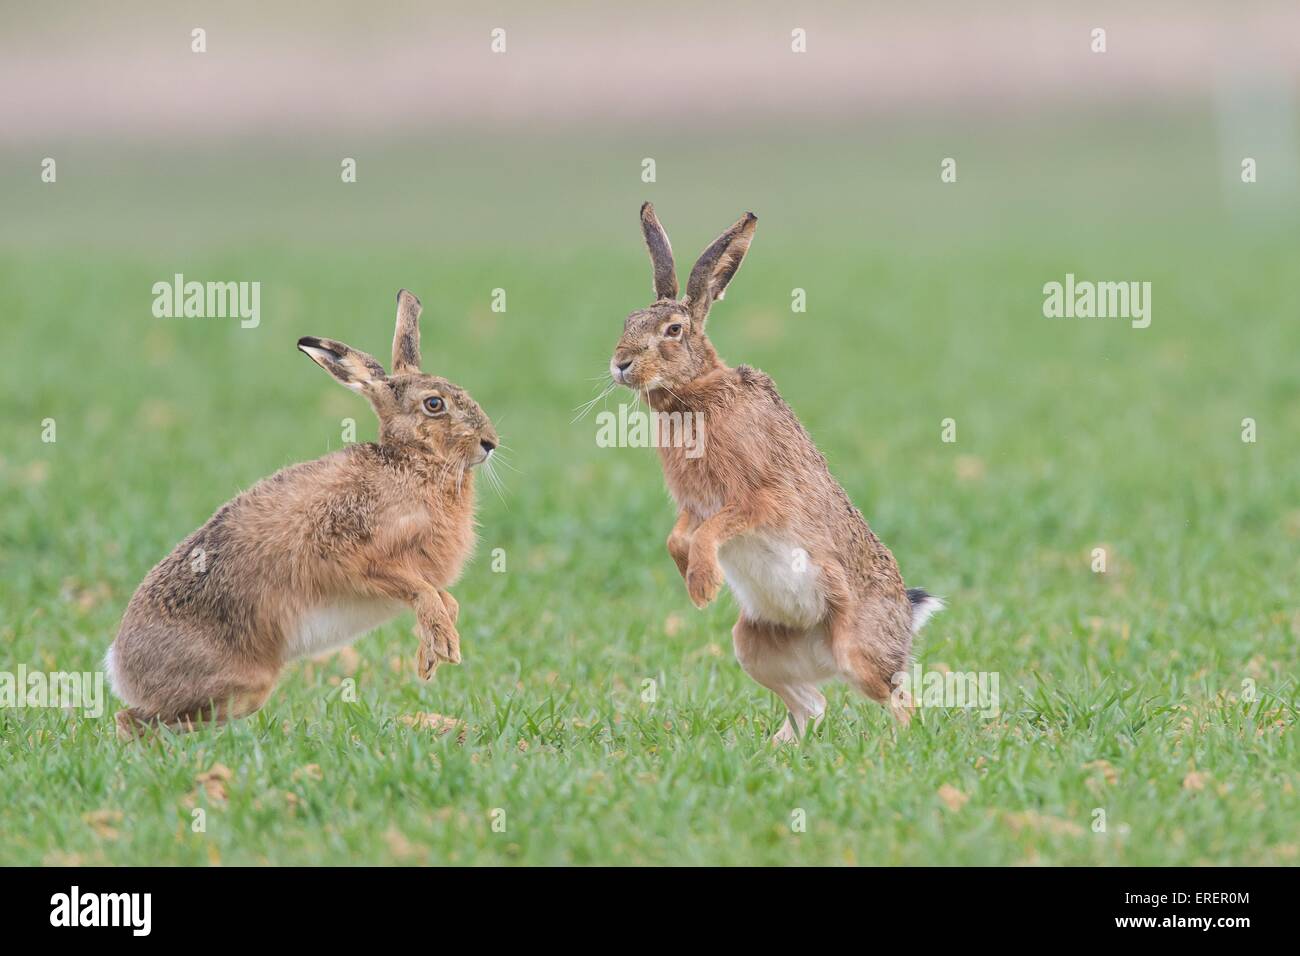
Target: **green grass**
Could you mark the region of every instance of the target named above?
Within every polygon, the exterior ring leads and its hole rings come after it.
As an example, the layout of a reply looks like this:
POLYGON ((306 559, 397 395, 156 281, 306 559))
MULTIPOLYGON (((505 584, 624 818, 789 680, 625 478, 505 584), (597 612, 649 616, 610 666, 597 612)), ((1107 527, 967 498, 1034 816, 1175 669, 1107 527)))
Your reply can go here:
POLYGON ((759 148, 733 183, 717 177, 722 145, 661 159, 658 185, 635 179, 644 146, 633 136, 594 147, 584 172, 565 172, 573 143, 448 147, 434 171, 395 160, 364 197, 293 180, 301 155, 234 176, 210 155, 197 165, 114 160, 92 187, 65 162, 56 194, 6 184, 14 215, 0 233, 0 306, 7 348, 0 461, 0 669, 94 670, 145 571, 225 500, 266 473, 338 446, 343 417, 373 438, 370 411, 294 350, 300 334, 329 335, 384 356, 399 285, 423 297, 425 365, 467 387, 495 420, 514 457, 505 501, 480 487, 480 552, 457 587, 465 663, 417 681, 409 617, 363 638, 351 654, 292 666, 255 718, 148 747, 119 745, 110 718, 0 708, 0 863, 341 863, 1294 864, 1300 856, 1300 755, 1297 738, 1300 387, 1294 280, 1300 235, 1266 209, 1225 201, 1205 129, 1196 123, 1120 165, 1088 130, 1033 141, 1059 165, 1050 176, 1032 150, 984 142, 946 195, 928 142, 902 139, 879 149, 847 140, 759 148), (572 409, 592 395, 627 310, 646 304, 650 277, 634 224, 638 200, 653 197, 683 260, 750 206, 762 219, 751 256, 710 322, 722 355, 770 372, 912 583, 949 599, 917 647, 925 667, 999 674, 1001 714, 934 709, 900 733, 879 707, 832 687, 826 723, 799 748, 771 749, 766 740, 785 716, 773 696, 743 675, 730 652, 731 597, 697 613, 662 545, 674 516, 652 451, 597 448, 595 417, 571 425, 572 409), (263 282, 262 322, 152 319, 148 288, 173 273, 263 282), (1153 282, 1153 325, 1043 319, 1041 285, 1064 276, 1153 282), (401 720, 422 711, 463 720, 464 741, 401 720), (790 196, 798 157, 817 157, 820 175, 790 196), (792 287, 808 289, 809 313, 789 313, 792 287), (507 288, 508 313, 488 311, 492 288, 507 288), (1091 572, 1091 550, 1108 548, 1108 573, 1091 572), (957 443, 940 442, 940 421, 957 420, 957 443), (195 779, 218 764, 230 775, 206 786, 195 779), (1244 417, 1258 422, 1258 442, 1240 441, 1244 417), (44 418, 57 420, 57 442, 40 442, 44 418), (206 809, 206 833, 191 830, 193 808, 206 809), (506 573, 492 571, 492 549, 505 549, 506 573))

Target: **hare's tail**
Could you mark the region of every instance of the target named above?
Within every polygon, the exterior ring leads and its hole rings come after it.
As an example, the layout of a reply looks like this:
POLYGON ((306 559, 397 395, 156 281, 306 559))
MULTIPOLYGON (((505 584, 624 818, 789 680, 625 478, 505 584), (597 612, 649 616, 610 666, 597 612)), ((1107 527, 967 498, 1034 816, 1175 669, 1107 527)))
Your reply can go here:
POLYGON ((931 595, 925 590, 921 588, 908 588, 906 592, 910 602, 912 611, 911 633, 916 635, 925 624, 931 615, 946 608, 943 600, 931 595))

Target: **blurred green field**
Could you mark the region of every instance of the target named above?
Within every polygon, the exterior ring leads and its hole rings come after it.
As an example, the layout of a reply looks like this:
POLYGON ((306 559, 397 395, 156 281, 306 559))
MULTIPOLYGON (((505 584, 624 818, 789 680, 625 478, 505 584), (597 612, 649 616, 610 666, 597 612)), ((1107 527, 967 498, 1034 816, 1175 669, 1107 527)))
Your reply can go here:
POLYGON ((328 335, 387 358, 395 290, 407 286, 424 299, 424 364, 471 390, 512 450, 504 499, 481 485, 479 555, 459 585, 464 663, 419 683, 408 616, 360 640, 353 653, 293 666, 255 718, 151 747, 122 747, 105 717, 0 708, 0 863, 1069 864, 1295 864, 1300 856, 1300 752, 1296 740, 1300 497, 1294 198, 1239 184, 1203 118, 1166 123, 1034 123, 1009 131, 899 129, 709 140, 664 149, 647 136, 613 133, 595 143, 539 136, 387 145, 359 158, 359 183, 338 183, 339 147, 316 143, 118 153, 73 141, 60 148, 59 183, 41 185, 37 157, 5 154, 0 233, 0 305, 7 351, 0 460, 0 669, 95 670, 133 590, 148 569, 228 498, 277 468, 339 447, 343 418, 374 438, 370 410, 295 351, 299 335, 328 335), (696 612, 662 544, 674 517, 653 451, 597 448, 595 415, 573 424, 574 408, 595 394, 625 313, 648 302, 650 280, 635 213, 653 198, 682 268, 745 208, 761 217, 753 250, 709 325, 722 356, 770 372, 912 584, 949 600, 917 646, 924 667, 1000 674, 1001 715, 934 709, 899 733, 880 708, 834 687, 823 727, 799 748, 771 749, 766 740, 785 716, 774 697, 742 674, 730 651, 731 597, 696 612), (154 319, 150 286, 179 272, 193 279, 260 280, 263 318, 255 330, 230 319, 154 319), (1044 319, 1041 287, 1065 277, 1152 282, 1153 322, 1044 319), (463 720, 464 741, 402 720, 422 712, 463 720), (958 183, 939 184, 939 159, 958 158, 958 183), (658 182, 640 182, 641 157, 657 157, 658 182), (1108 549, 1108 573, 1091 572, 1093 548, 1108 549), (808 313, 791 314, 794 287, 807 289, 808 313), (490 311, 492 289, 507 290, 507 312, 490 311), (944 418, 957 421, 957 442, 939 441, 944 418), (192 832, 192 808, 206 808, 206 832, 192 832), (56 419, 57 442, 41 442, 43 419, 56 419), (1246 417, 1257 421, 1258 441, 1240 440, 1246 417), (340 683, 351 676, 360 699, 345 703, 340 683), (506 572, 492 572, 493 548, 505 549, 506 572))

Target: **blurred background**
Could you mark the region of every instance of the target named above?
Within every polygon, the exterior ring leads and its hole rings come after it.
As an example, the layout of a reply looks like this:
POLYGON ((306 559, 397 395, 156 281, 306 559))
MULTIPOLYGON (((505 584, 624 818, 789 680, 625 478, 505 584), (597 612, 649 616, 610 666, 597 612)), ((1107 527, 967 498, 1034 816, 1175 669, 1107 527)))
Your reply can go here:
MULTIPOLYGON (((388 660, 414 651, 404 621, 357 645, 385 706, 436 709, 482 720, 502 694, 552 696, 573 712, 628 706, 643 674, 664 674, 672 707, 722 698, 757 725, 782 715, 730 660, 728 599, 695 616, 662 545, 673 518, 653 452, 596 447, 594 415, 574 424, 573 410, 597 392, 626 313, 652 298, 636 212, 648 198, 669 231, 683 279, 697 252, 747 209, 760 216, 752 252, 709 325, 723 358, 769 371, 911 582, 948 596, 952 609, 927 630, 923 660, 1086 690, 1112 679, 1207 699, 1247 675, 1293 700, 1300 612, 1293 594, 1300 523, 1297 256, 1300 252, 1300 6, 1278 3, 787 4, 419 3, 4 5, 0 24, 0 310, 4 339, 0 633, 16 661, 94 668, 134 587, 151 565, 230 496, 280 467, 337 448, 348 417, 364 441, 376 433, 370 411, 294 350, 300 335, 334 336, 386 360, 398 287, 422 297, 425 367, 465 386, 496 421, 513 463, 504 498, 480 488, 481 555, 459 587, 467 663, 426 688, 388 660), (1043 318, 1043 285, 1065 278, 1152 282, 1152 324, 1043 318), (261 282, 261 321, 154 318, 152 285, 179 272, 188 279, 261 282), (1112 555, 1107 576, 1088 569, 1096 546, 1112 555), (486 554, 501 546, 511 573, 492 574, 486 554), (57 443, 40 441, 44 419, 57 421, 57 443), (791 312, 792 290, 806 290, 807 312, 791 312), (1242 442, 1243 419, 1257 422, 1258 442, 1242 442), (941 443, 941 422, 951 418, 958 441, 941 443)), ((286 679, 279 712, 310 712, 329 677, 310 668, 286 679)), ((1143 852, 1102 858, 1170 862, 1208 852, 1168 836, 1143 852)), ((846 832, 902 857, 919 845, 845 817, 846 832)), ((975 841, 969 861, 1014 862, 1014 846, 975 841)), ((562 842, 525 844, 524 859, 574 860, 562 842)), ((671 859, 667 836, 639 844, 639 859, 671 859)))
POLYGON ((788 224, 772 241, 791 241, 830 207, 846 218, 866 217, 872 236, 934 243, 989 226, 988 217, 1087 227, 1133 207, 1172 216, 1293 212, 1297 185, 1296 92, 1300 11, 1288 3, 1204 4, 993 4, 979 10, 922 2, 901 13, 888 4, 668 4, 635 13, 603 3, 442 5, 395 3, 364 12, 341 2, 274 11, 257 4, 127 4, 100 9, 72 3, 6 13, 0 60, 6 164, 6 241, 101 241, 186 248, 238 241, 328 240, 551 245, 559 227, 585 234, 592 244, 625 236, 608 203, 652 193, 681 226, 712 231, 719 211, 748 203, 788 224), (60 190, 16 172, 48 155, 60 162, 60 190), (938 159, 956 157, 963 190, 936 190, 938 159), (1244 154, 1262 168, 1258 190, 1237 189, 1244 154), (358 189, 336 189, 343 157, 358 160, 358 189), (655 188, 642 188, 640 163, 647 156, 658 163, 655 188), (204 30, 205 53, 192 52, 194 29, 204 30), (1095 29, 1106 30, 1104 53, 1093 51, 1095 29))

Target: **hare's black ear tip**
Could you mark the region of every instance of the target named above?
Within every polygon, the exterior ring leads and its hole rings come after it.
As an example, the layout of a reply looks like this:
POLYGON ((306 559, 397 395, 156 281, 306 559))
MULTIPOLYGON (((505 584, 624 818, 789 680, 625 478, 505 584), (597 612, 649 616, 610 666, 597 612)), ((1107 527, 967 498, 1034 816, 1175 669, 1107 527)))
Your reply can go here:
POLYGON ((299 339, 297 345, 298 349, 315 360, 318 358, 318 353, 323 353, 338 361, 341 357, 337 350, 320 338, 307 336, 299 339))
POLYGON ((758 217, 751 211, 750 212, 746 212, 744 218, 746 222, 751 223, 756 222, 758 217))
POLYGON ((651 201, 645 201, 640 208, 640 213, 643 218, 647 217, 649 215, 653 215, 653 207, 651 201))
POLYGON ((327 355, 335 362, 341 362, 343 355, 339 349, 347 346, 339 346, 339 342, 331 342, 327 339, 314 336, 304 336, 298 339, 298 350, 313 362, 320 364, 321 355, 327 355))

